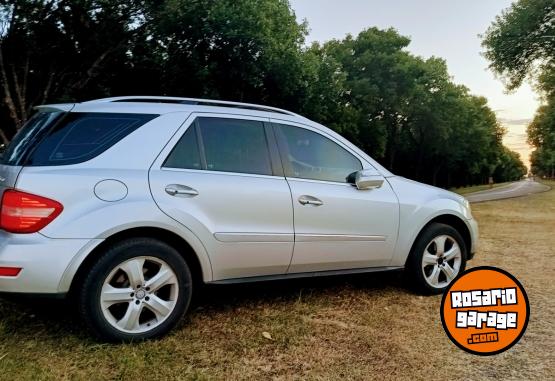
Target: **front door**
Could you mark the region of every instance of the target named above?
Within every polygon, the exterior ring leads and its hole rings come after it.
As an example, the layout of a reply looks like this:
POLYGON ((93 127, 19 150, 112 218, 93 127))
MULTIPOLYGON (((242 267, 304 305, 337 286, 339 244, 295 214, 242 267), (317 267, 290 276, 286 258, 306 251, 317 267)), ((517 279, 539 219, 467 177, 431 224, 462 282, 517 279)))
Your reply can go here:
POLYGON ((385 178, 379 189, 359 190, 347 181, 347 175, 362 169, 373 169, 370 165, 332 137, 305 126, 274 123, 275 131, 279 145, 284 169, 292 194, 294 212, 295 240, 294 253, 289 273, 348 269, 370 267, 387 266, 391 259, 397 237, 399 208, 396 196, 385 178))

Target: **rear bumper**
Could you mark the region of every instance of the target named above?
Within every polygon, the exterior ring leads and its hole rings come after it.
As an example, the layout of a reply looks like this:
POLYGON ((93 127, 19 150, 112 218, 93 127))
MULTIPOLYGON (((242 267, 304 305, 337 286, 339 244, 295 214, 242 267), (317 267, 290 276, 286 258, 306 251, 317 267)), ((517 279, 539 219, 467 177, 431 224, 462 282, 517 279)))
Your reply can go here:
POLYGON ((0 230, 0 267, 17 267, 22 269, 16 277, 6 276, 0 276, 0 292, 5 293, 54 294, 63 294, 69 290, 60 287, 63 276, 75 257, 92 245, 90 239, 54 239, 48 238, 38 233, 32 234, 11 234, 0 230))

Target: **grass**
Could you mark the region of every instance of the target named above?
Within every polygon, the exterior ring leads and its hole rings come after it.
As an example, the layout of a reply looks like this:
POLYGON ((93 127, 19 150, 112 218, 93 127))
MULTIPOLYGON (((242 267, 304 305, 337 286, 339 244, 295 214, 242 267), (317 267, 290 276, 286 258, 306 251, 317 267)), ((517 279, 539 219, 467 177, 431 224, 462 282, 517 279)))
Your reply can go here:
POLYGON ((491 189, 504 186, 509 184, 511 182, 505 182, 501 183, 499 183, 493 184, 492 184, 491 188, 489 184, 479 185, 468 186, 468 187, 455 188, 449 189, 452 191, 461 195, 464 195, 470 193, 482 191, 491 189))
POLYGON ((0 379, 58 380, 151 379, 205 380, 212 379, 377 379, 384 380, 471 379, 475 380, 522 379, 555 379, 554 328, 555 260, 555 190, 527 197, 473 205, 474 214, 481 225, 481 248, 470 266, 491 265, 503 268, 514 274, 526 288, 531 304, 531 319, 526 333, 519 344, 503 354, 491 357, 472 356, 455 347, 443 332, 439 316, 440 296, 422 297, 407 290, 400 274, 368 275, 209 288, 204 291, 180 326, 163 340, 129 345, 109 345, 96 342, 87 335, 79 321, 74 318, 64 304, 33 300, 14 302, 0 299, 0 379), (271 339, 264 337, 262 332, 269 332, 271 339))

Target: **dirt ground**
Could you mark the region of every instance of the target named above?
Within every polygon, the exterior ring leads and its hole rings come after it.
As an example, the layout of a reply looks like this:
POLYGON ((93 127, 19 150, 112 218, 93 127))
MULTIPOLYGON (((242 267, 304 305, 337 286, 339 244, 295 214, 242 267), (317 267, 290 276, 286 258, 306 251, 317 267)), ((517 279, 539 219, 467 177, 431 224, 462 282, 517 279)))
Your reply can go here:
POLYGON ((64 303, 37 300, 19 301, 0 299, 0 379, 135 379, 352 379, 409 380, 432 379, 498 380, 555 379, 555 323, 555 190, 522 198, 476 204, 472 207, 481 229, 481 246, 470 266, 489 265, 500 267, 514 274, 526 288, 531 304, 531 317, 527 331, 519 343, 505 353, 491 357, 473 356, 462 351, 449 341, 442 328, 439 315, 440 296, 424 297, 416 295, 406 288, 401 274, 379 274, 208 288, 197 299, 190 314, 172 334, 162 340, 130 345, 109 345, 96 342, 88 336, 83 327, 64 303))

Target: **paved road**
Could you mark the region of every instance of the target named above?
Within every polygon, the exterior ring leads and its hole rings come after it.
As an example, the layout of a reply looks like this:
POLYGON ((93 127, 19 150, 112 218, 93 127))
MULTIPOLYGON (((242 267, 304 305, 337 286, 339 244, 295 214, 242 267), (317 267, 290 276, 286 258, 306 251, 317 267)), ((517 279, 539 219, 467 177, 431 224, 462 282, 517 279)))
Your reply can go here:
POLYGON ((470 193, 466 194, 465 197, 472 203, 518 197, 524 196, 535 193, 543 192, 549 190, 550 187, 532 180, 526 179, 503 186, 488 190, 470 193))

